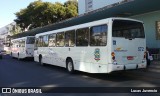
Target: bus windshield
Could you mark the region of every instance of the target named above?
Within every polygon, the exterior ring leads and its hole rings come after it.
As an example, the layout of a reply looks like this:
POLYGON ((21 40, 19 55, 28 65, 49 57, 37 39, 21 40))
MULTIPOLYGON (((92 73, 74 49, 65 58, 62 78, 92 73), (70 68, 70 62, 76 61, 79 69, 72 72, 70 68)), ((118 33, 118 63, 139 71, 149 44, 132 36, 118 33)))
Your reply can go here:
POLYGON ((137 38, 145 38, 144 30, 143 25, 141 22, 132 21, 126 20, 115 20, 114 19, 113 24, 112 33, 113 31, 112 36, 115 37, 124 38, 128 39, 137 38))
POLYGON ((35 42, 35 37, 27 37, 26 45, 27 44, 34 44, 35 42))

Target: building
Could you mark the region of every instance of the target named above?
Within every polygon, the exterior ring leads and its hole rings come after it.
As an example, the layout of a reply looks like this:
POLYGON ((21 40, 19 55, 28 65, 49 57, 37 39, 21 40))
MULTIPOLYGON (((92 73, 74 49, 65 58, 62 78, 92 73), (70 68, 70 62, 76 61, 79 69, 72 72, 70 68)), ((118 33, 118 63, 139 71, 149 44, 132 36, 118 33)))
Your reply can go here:
POLYGON ((144 22, 146 35, 147 41, 147 47, 152 48, 160 49, 160 8, 159 3, 160 5, 160 0, 78 0, 79 10, 79 16, 62 21, 49 25, 45 26, 42 28, 36 28, 27 32, 24 32, 11 37, 12 38, 17 38, 27 36, 33 36, 37 34, 37 33, 41 33, 49 31, 67 27, 76 25, 84 23, 91 22, 97 20, 103 19, 111 17, 124 17, 136 19, 141 20, 144 22))
POLYGON ((78 11, 79 15, 90 12, 91 11, 101 8, 105 6, 106 6, 119 2, 124 1, 122 0, 78 0, 78 11))
POLYGON ((0 29, 0 50, 4 50, 8 51, 9 49, 8 50, 9 46, 8 48, 9 44, 8 46, 9 43, 7 44, 8 41, 7 36, 10 35, 10 30, 12 30, 12 27, 16 25, 16 23, 14 22, 11 23, 1 28, 0 29))
POLYGON ((1 29, 0 27, 0 50, 3 50, 4 49, 4 45, 6 37, 8 34, 8 29, 6 27, 2 27, 1 29))
POLYGON ((112 17, 124 17, 136 19, 140 20, 144 22, 146 35, 147 41, 147 46, 150 48, 160 48, 160 10, 159 3, 160 5, 160 0, 78 0, 79 15, 91 14, 87 16, 89 16, 93 18, 98 18, 96 19, 91 19, 94 20, 102 19, 112 17))

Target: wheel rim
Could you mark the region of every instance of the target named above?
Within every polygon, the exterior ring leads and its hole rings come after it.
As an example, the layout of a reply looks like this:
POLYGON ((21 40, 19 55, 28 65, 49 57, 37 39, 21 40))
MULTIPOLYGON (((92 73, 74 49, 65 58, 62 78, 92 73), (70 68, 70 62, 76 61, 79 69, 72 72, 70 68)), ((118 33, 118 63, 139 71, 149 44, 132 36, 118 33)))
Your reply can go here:
POLYGON ((73 68, 72 63, 70 62, 68 62, 68 71, 71 72, 73 68))

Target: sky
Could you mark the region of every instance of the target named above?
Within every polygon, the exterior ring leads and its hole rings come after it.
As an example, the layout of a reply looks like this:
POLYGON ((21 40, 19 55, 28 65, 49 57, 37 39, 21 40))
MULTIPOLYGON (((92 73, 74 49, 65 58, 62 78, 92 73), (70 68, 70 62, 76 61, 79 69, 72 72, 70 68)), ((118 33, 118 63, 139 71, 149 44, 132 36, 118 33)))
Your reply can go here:
MULTIPOLYGON (((0 28, 1 28, 13 22, 14 19, 16 19, 16 17, 14 13, 19 12, 21 8, 22 9, 25 8, 32 2, 37 1, 35 0, 3 0, 3 1, 1 0, 0 3, 0 28)), ((64 2, 68 0, 43 0, 41 1, 54 2, 52 3, 57 2, 65 3, 64 2)))

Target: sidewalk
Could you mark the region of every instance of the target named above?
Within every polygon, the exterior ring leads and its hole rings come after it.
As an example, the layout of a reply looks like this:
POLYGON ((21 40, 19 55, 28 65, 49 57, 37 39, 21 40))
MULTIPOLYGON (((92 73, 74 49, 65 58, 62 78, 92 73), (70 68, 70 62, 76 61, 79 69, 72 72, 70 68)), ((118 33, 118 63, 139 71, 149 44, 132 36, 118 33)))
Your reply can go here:
POLYGON ((153 72, 155 72, 160 74, 160 61, 152 61, 151 65, 149 66, 148 71, 153 72))
POLYGON ((147 80, 148 79, 159 79, 160 81, 160 61, 153 61, 149 67, 150 68, 142 69, 134 70, 126 71, 126 73, 129 77, 130 74, 131 76, 143 79, 147 80))
POLYGON ((155 60, 157 61, 152 61, 152 64, 160 64, 160 60, 155 60))

